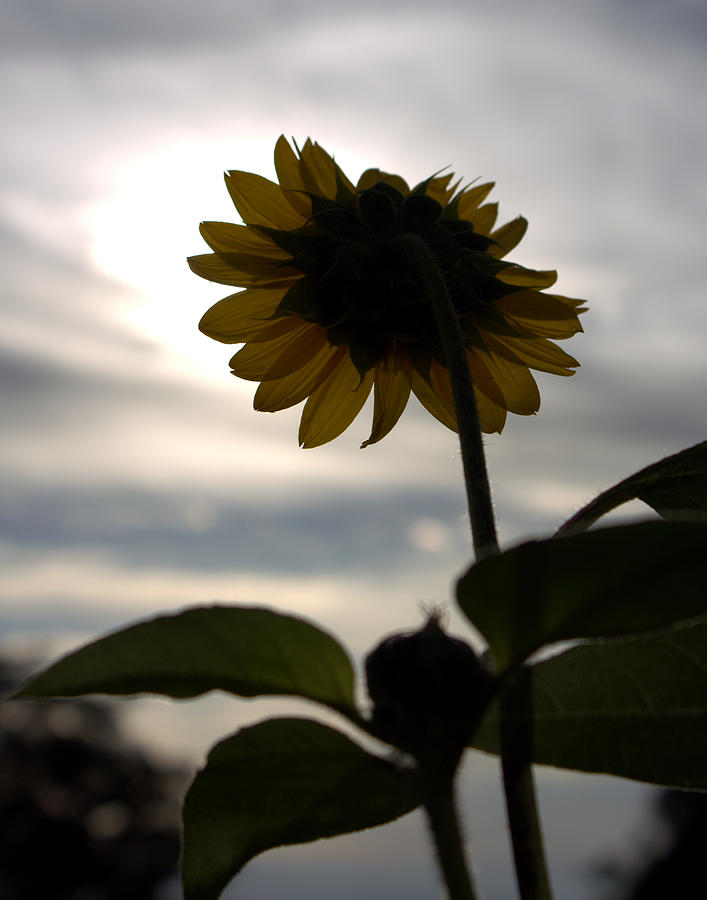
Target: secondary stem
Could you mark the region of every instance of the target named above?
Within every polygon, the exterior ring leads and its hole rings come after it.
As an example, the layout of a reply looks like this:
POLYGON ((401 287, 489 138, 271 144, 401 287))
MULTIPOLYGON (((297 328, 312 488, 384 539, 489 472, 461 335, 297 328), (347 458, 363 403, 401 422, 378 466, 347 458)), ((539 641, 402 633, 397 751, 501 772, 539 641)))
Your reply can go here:
POLYGON ((433 837, 437 856, 450 900, 477 900, 473 884, 466 862, 464 848, 455 804, 453 778, 450 777, 443 782, 435 785, 428 790, 423 789, 424 805, 428 821, 433 837))
POLYGON ((502 762, 503 779, 508 819, 516 865, 517 879, 522 900, 551 900, 551 890, 544 856, 543 841, 536 804, 532 772, 529 764, 504 758, 502 762))
MULTIPOLYGON (((454 397, 474 549, 478 560, 499 551, 481 428, 472 377, 467 358, 465 341, 444 279, 429 249, 422 239, 411 236, 411 244, 417 245, 420 270, 437 321, 454 397)), ((551 895, 531 765, 514 760, 503 747, 502 752, 503 781, 518 884, 522 900, 551 900, 551 895)))

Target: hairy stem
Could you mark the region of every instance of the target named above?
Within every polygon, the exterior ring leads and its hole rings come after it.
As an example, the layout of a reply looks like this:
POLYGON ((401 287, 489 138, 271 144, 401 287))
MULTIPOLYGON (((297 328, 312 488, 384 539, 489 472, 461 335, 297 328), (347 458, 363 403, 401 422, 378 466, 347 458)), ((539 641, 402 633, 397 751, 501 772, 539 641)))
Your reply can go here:
POLYGON ((522 900, 551 900, 551 890, 544 856, 543 841, 536 803, 534 783, 530 765, 524 762, 518 762, 506 757, 502 760, 503 780, 506 802, 507 813, 516 867, 517 880, 522 900))
POLYGON ((457 420, 474 551, 478 559, 499 551, 480 423, 472 379, 467 359, 465 343, 445 281, 429 249, 423 240, 415 235, 407 235, 410 245, 416 249, 420 273, 434 311, 442 342, 445 359, 450 377, 457 420))
POLYGON ((428 822, 433 838, 437 857, 450 900, 476 900, 476 895, 470 873, 467 866, 463 842, 455 803, 453 777, 449 777, 432 783, 426 782, 423 787, 423 802, 428 822))

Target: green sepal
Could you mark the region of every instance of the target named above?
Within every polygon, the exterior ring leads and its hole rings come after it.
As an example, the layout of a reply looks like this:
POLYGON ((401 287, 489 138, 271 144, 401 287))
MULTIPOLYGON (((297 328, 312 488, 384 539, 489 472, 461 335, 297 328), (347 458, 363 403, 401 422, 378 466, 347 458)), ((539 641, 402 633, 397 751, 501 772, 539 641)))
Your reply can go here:
MULTIPOLYGON (((223 262, 239 271, 248 272, 253 264, 253 253, 238 251, 220 251, 215 251, 213 255, 223 262)), ((260 256, 258 263, 263 266, 267 265, 272 269, 273 277, 280 276, 283 278, 289 273, 283 273, 282 269, 291 268, 291 260, 273 259, 268 259, 260 256)), ((192 257, 189 259, 197 259, 197 257, 192 257)), ((208 257, 210 253, 203 256, 208 257)))
POLYGON ((707 441, 703 441, 676 454, 667 457, 637 472, 600 494, 562 525, 557 534, 572 533, 585 530, 598 519, 618 506, 635 499, 641 500, 650 506, 662 517, 669 520, 707 521, 707 441))
POLYGON ((312 206, 312 221, 316 230, 327 242, 333 238, 337 241, 360 243, 365 242, 367 235, 367 231, 357 213, 355 201, 342 203, 338 198, 333 200, 313 194, 309 194, 312 206))
POLYGON ((375 237, 381 240, 390 240, 396 232, 398 227, 398 208, 402 203, 402 197, 396 190, 382 182, 380 184, 361 192, 357 199, 358 208, 362 221, 375 237))
MULTIPOLYGON (((430 236, 444 234, 454 239, 463 254, 470 254, 477 259, 485 270, 491 269, 493 258, 487 252, 488 248, 494 243, 492 239, 474 230, 473 223, 467 220, 453 219, 441 219, 439 223, 440 232, 429 232, 430 236)), ((431 242, 435 243, 434 237, 431 242)))
POLYGON ((261 852, 278 846, 308 842, 385 824, 415 809, 419 803, 407 778, 392 763, 372 755, 338 731, 309 719, 277 718, 244 729, 218 743, 209 754, 205 767, 198 773, 185 798, 182 873, 185 900, 216 900, 228 883, 248 861, 261 852))
POLYGON ((521 668, 501 696, 495 698, 472 741, 473 747, 499 755, 503 744, 505 755, 524 761, 575 770, 619 776, 679 788, 707 790, 707 621, 702 621, 642 636, 581 644, 547 660, 521 668))
MULTIPOLYGON (((463 299, 455 302, 455 308, 461 309, 467 308, 475 313, 492 309, 497 316, 501 316, 492 304, 512 293, 529 290, 526 288, 507 284, 495 276, 488 268, 495 268, 487 264, 494 258, 482 250, 465 250, 450 268, 448 277, 452 283, 456 285, 463 299)), ((517 330, 509 332, 517 334, 517 330)))
POLYGON ((561 640, 617 636, 660 628, 707 613, 707 524, 645 522, 636 524, 599 529, 572 536, 531 541, 475 563, 456 585, 460 608, 488 642, 501 674, 519 664, 539 648, 561 640))
MULTIPOLYGON (((412 343, 408 345, 408 355, 412 366, 415 372, 429 384, 431 384, 431 365, 432 357, 428 349, 417 344, 412 343)), ((443 351, 439 348, 438 360, 444 365, 443 351)))
POLYGON ((310 192, 306 192, 312 204, 312 213, 314 217, 323 212, 342 209, 342 204, 336 199, 321 196, 310 192))
POLYGON ((297 316, 307 322, 317 322, 318 307, 313 289, 316 284, 316 279, 305 275, 290 286, 280 301, 276 309, 270 318, 274 320, 287 316, 297 316))
POLYGON ((197 696, 212 690, 221 690, 240 696, 287 695, 303 697, 338 711, 357 723, 361 721, 354 702, 354 676, 350 659, 342 647, 333 637, 302 619, 255 607, 212 606, 192 608, 176 614, 166 615, 132 625, 97 640, 64 657, 23 686, 15 697, 64 697, 94 694, 124 695, 138 693, 155 693, 179 699, 197 696))
MULTIPOLYGON (((493 305, 475 309, 473 319, 463 325, 464 335, 472 346, 476 346, 487 349, 478 329, 482 329, 494 335, 499 335, 517 338, 534 338, 530 332, 521 328, 514 323, 493 305)), ((509 293, 517 288, 513 288, 509 293)))
MULTIPOLYGON (((385 356, 385 345, 383 341, 349 339, 348 352, 351 361, 358 373, 362 383, 368 372, 385 356)), ((333 346, 338 345, 340 337, 335 326, 327 332, 329 339, 333 346)), ((341 334, 341 343, 345 343, 345 337, 341 334)))
POLYGON ((439 202, 425 193, 413 193, 404 200, 402 212, 401 230, 422 235, 426 233, 430 227, 440 219, 443 209, 439 202))
MULTIPOLYGON (((322 234, 316 226, 306 225, 296 229, 288 230, 280 230, 262 225, 250 226, 268 237, 278 246, 295 257, 299 254, 315 253, 324 244, 328 244, 328 238, 322 234)), ((252 260, 252 255, 243 253, 244 258, 252 260)), ((220 254, 224 259, 224 254, 220 254)))

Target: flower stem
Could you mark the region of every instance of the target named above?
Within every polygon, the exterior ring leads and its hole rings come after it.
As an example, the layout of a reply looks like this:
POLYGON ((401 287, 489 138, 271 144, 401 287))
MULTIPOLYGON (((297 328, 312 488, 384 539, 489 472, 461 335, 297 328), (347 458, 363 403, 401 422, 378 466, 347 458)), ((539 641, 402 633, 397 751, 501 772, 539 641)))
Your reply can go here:
POLYGON ((437 321, 452 388, 457 419, 473 544, 477 559, 499 551, 480 423, 472 379, 467 359, 465 343, 445 281, 429 249, 423 240, 415 235, 408 235, 410 245, 416 249, 419 269, 437 321))
POLYGON ((502 761, 503 780, 508 818, 516 867, 517 880, 522 900, 550 900, 551 892, 544 854, 542 834, 537 810, 531 766, 524 762, 519 762, 505 757, 502 761))
MULTIPOLYGON (((435 314, 454 397, 474 549, 477 559, 499 552, 497 536, 479 417, 472 377, 467 358, 465 342, 447 286, 432 254, 423 239, 410 235, 410 246, 416 246, 419 269, 435 314)), ((550 888, 531 764, 515 760, 503 747, 502 752, 503 781, 518 884, 522 900, 551 900, 550 888)))
POLYGON ((427 784, 423 787, 423 802, 427 818, 434 841, 436 853, 446 886, 449 900, 477 900, 471 876, 468 870, 455 802, 453 776, 439 781, 433 785, 427 784))

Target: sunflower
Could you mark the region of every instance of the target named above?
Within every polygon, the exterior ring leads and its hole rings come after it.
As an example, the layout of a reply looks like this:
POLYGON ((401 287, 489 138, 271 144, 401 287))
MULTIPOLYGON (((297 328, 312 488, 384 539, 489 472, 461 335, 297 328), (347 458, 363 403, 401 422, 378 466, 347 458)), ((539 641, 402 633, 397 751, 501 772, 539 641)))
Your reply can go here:
POLYGON ((199 230, 213 252, 189 258, 191 269, 202 278, 243 289, 217 302, 202 318, 199 328, 213 340, 243 346, 229 362, 234 376, 259 382, 253 408, 271 413, 306 401, 300 420, 299 443, 309 449, 338 437, 353 421, 374 389, 373 429, 363 447, 381 440, 396 425, 412 392, 432 415, 454 431, 457 426, 452 390, 434 315, 410 247, 411 233, 424 241, 445 280, 463 334, 483 432, 502 432, 508 411, 524 416, 537 412, 541 398, 530 369, 570 376, 578 363, 549 339, 565 339, 582 330, 578 317, 583 302, 543 291, 556 281, 556 271, 534 271, 502 259, 523 237, 528 224, 522 216, 494 230, 498 205, 484 202, 494 183, 459 188, 451 174, 433 176, 411 189, 402 177, 374 169, 366 170, 355 186, 323 148, 308 139, 301 149, 281 137, 274 148, 278 184, 252 173, 233 171, 226 173, 227 189, 244 224, 203 222, 199 230))

